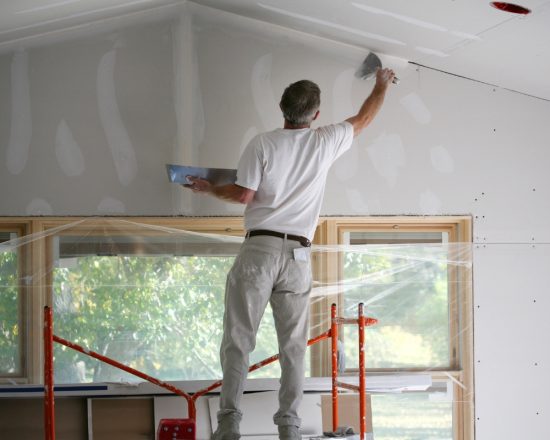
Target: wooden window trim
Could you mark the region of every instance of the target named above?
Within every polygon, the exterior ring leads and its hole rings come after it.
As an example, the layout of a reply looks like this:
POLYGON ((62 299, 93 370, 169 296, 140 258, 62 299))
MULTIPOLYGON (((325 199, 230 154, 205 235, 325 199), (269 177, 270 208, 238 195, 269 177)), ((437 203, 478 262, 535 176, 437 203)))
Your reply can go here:
MULTIPOLYGON (((29 336, 28 309, 32 298, 30 295, 31 289, 27 285, 20 283, 18 289, 18 321, 21 325, 19 336, 19 359, 20 371, 13 374, 2 374, 0 377, 0 383, 7 382, 26 383, 28 374, 28 360, 31 353, 31 344, 29 344, 29 336)), ((29 234, 30 226, 30 222, 19 219, 10 219, 6 221, 0 221, 0 232, 15 232, 19 238, 29 234)), ((18 250, 17 265, 18 277, 22 280, 27 280, 28 276, 32 274, 29 263, 28 257, 30 253, 28 246, 22 245, 18 250)))

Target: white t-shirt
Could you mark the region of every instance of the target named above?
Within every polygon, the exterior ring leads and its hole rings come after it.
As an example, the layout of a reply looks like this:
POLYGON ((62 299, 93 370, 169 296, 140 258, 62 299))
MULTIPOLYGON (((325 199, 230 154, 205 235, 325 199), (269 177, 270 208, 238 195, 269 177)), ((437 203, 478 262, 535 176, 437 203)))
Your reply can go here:
POLYGON ((315 129, 308 128, 300 129, 279 129, 258 135, 248 144, 239 161, 236 184, 256 191, 255 197, 247 206, 245 213, 245 230, 264 229, 313 238, 321 207, 328 170, 334 161, 352 145, 354 132, 353 127, 348 121, 315 129))

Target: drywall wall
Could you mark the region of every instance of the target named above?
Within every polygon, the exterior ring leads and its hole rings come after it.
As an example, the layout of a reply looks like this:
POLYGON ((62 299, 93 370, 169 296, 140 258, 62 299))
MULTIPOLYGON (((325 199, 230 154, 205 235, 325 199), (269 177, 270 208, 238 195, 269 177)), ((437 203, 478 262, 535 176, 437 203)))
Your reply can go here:
MULTIPOLYGON (((359 49, 193 5, 165 19, 94 32, 35 46, 30 45, 0 54, 0 187, 0 215, 86 215, 119 214, 167 215, 178 214, 211 215, 242 214, 242 208, 184 192, 167 181, 163 164, 173 162, 216 167, 235 167, 240 153, 253 134, 282 125, 276 103, 286 84, 306 77, 319 83, 323 92, 320 124, 341 120, 354 113, 373 86, 352 76, 366 54, 359 49)), ((548 333, 546 274, 550 252, 550 178, 546 169, 550 159, 550 103, 386 58, 385 62, 397 69, 403 81, 389 92, 382 113, 331 170, 322 212, 327 215, 472 214, 474 219, 474 254, 476 398, 477 439, 525 437, 549 438, 550 428, 542 420, 550 410, 549 379, 550 351, 542 336, 548 333)))
POLYGON ((550 352, 546 338, 550 330, 548 315, 550 307, 546 276, 550 262, 550 247, 549 243, 515 244, 491 243, 486 245, 479 245, 475 253, 475 292, 474 319, 476 394, 476 430, 480 439, 525 437, 523 438, 546 439, 550 433, 547 420, 550 403, 548 392, 550 385, 549 373, 550 352))
POLYGON ((3 192, 0 201, 2 214, 42 215, 79 213, 86 214, 117 214, 138 212, 148 205, 147 211, 163 213, 171 206, 171 194, 163 167, 171 158, 176 135, 173 64, 172 23, 155 23, 61 41, 54 44, 25 47, 0 56, 0 155, 2 159, 0 186, 12 190, 3 192))

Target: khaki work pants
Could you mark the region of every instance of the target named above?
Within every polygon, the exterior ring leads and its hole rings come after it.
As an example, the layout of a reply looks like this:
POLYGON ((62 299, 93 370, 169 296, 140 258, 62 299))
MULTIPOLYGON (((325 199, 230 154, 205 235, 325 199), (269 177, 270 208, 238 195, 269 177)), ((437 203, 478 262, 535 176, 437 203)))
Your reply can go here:
POLYGON ((300 426, 301 421, 296 412, 302 399, 304 376, 304 360, 307 343, 309 314, 309 297, 312 281, 310 255, 310 248, 303 248, 299 242, 270 236, 254 236, 246 239, 227 277, 225 300, 224 334, 220 351, 223 376, 218 420, 232 413, 242 415, 239 406, 249 366, 249 355, 255 348, 256 336, 259 325, 268 301, 272 308, 279 346, 281 373, 279 396, 279 409, 274 416, 274 424, 279 425, 291 425, 300 426))

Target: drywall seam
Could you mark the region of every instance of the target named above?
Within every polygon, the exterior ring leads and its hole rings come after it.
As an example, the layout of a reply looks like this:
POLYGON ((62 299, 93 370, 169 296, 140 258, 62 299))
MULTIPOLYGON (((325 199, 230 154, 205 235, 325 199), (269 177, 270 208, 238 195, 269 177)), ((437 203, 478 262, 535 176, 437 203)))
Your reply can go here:
POLYGON ((262 56, 258 59, 253 67, 251 81, 251 86, 254 104, 259 117, 261 119, 264 130, 271 130, 277 126, 280 118, 274 114, 275 110, 279 108, 278 103, 273 94, 271 78, 273 55, 269 53, 262 56))
POLYGON ((84 172, 85 168, 84 158, 80 147, 74 138, 72 132, 64 119, 62 119, 58 125, 55 142, 55 153, 59 165, 65 174, 70 177, 79 176, 84 172))
POLYGON ((367 38, 374 40, 381 41, 385 43, 401 46, 406 46, 406 43, 399 40, 381 35, 363 31, 357 29, 320 19, 315 18, 305 15, 267 5, 261 3, 257 3, 258 6, 271 11, 294 18, 300 19, 304 21, 322 25, 367 38))
MULTIPOLYGON (((123 14, 111 17, 104 17, 78 24, 18 38, 14 38, 10 40, 5 40, 0 43, 0 51, 4 51, 14 47, 42 45, 42 44, 51 43, 60 38, 66 38, 66 33, 76 33, 81 37, 81 32, 90 30, 92 33, 103 32, 115 23, 120 26, 124 26, 128 21, 134 23, 136 18, 149 20, 151 13, 157 12, 161 13, 159 18, 169 18, 174 16, 173 10, 178 10, 188 0, 182 0, 163 5, 155 5, 149 8, 123 14)), ((13 30, 5 31, 5 33, 16 32, 24 29, 20 28, 13 30)), ((42 22, 32 27, 42 26, 49 23, 42 22)))
MULTIPOLYGON (((30 29, 46 25, 65 21, 85 16, 96 14, 102 12, 109 11, 139 4, 147 3, 151 3, 151 0, 135 0, 130 2, 93 10, 81 12, 58 18, 42 21, 28 25, 22 26, 17 28, 0 31, 0 35, 12 33, 17 32, 23 30, 30 29)), ((99 19, 95 21, 103 21, 99 19)))
MULTIPOLYGON (((184 13, 173 29, 173 53, 174 101, 176 120, 176 138, 173 150, 173 161, 179 164, 194 165, 198 163, 198 149, 204 140, 205 128, 205 119, 202 98, 200 91, 200 79, 193 27, 193 18, 191 13, 184 13)), ((181 187, 173 185, 171 194, 176 213, 190 214, 194 212, 194 199, 190 191, 183 191, 181 187)))
MULTIPOLYGON (((315 48, 319 42, 336 47, 341 55, 349 59, 364 59, 366 52, 370 49, 366 46, 360 46, 346 42, 336 40, 326 37, 309 33, 277 24, 217 9, 192 2, 187 3, 188 8, 195 15, 202 18, 208 18, 214 23, 226 23, 244 25, 253 30, 263 32, 270 31, 280 36, 292 38, 293 42, 297 43, 310 44, 315 41, 315 48)), ((381 59, 384 65, 407 65, 409 61, 400 57, 377 52, 381 59)))
POLYGON ((101 58, 98 69, 97 80, 97 90, 98 108, 100 119, 113 159, 118 177, 122 185, 129 186, 133 181, 137 173, 137 162, 135 153, 129 136, 121 117, 116 98, 116 90, 115 86, 114 73, 116 58, 116 49, 112 49, 101 58))
POLYGON ((16 175, 21 173, 25 167, 27 162, 32 134, 32 124, 28 67, 28 55, 26 51, 15 51, 11 67, 11 116, 10 137, 8 143, 6 157, 6 164, 9 172, 16 175))

